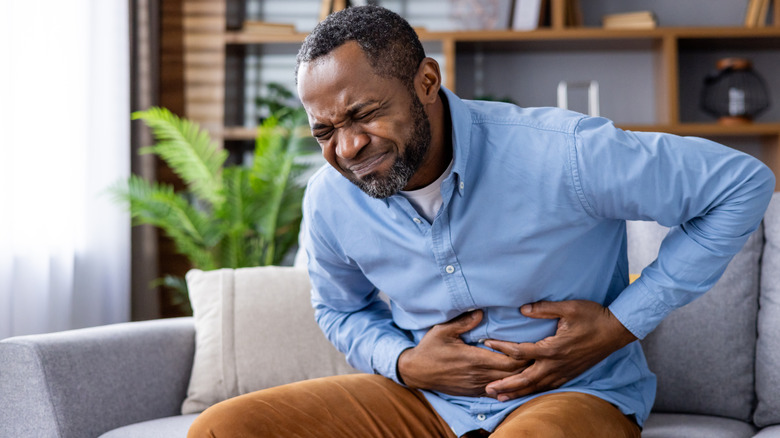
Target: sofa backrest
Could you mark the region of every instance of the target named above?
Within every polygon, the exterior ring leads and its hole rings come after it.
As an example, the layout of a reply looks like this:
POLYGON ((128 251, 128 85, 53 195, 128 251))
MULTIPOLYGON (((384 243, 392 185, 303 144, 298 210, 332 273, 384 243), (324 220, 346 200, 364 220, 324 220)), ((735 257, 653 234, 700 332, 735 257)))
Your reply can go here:
POLYGON ((764 249, 761 266, 761 292, 759 300, 760 309, 758 315, 758 337, 756 351, 756 383, 757 403, 754 419, 755 424, 762 427, 772 424, 780 424, 780 193, 775 193, 764 218, 764 234, 765 238, 764 249))
MULTIPOLYGON (((711 290, 690 304, 673 312, 656 330, 645 338, 642 343, 650 368, 658 376, 658 389, 653 411, 714 415, 750 421, 756 401, 754 386, 755 377, 756 325, 759 299, 760 265, 763 243, 763 229, 759 228, 732 261, 719 281, 711 290)), ((645 222, 629 222, 628 230, 629 272, 636 274, 655 259, 662 239, 669 230, 655 223, 645 222)))
POLYGON ((96 437, 110 430, 129 424, 177 414, 186 389, 194 351, 194 332, 190 318, 170 319, 118 324, 52 333, 13 337, 0 341, 0 437, 46 437, 69 438, 96 437))

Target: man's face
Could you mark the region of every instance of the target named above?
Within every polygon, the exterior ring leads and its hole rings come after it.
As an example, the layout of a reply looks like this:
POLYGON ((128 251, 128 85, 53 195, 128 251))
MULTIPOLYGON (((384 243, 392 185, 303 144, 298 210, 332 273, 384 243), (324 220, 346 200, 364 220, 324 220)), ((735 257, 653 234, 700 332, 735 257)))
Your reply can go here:
POLYGON ((344 176, 373 198, 386 198, 407 187, 409 180, 420 166, 430 146, 431 140, 430 123, 418 96, 398 79, 376 75, 356 42, 348 42, 325 56, 300 66, 298 76, 298 92, 308 115, 313 136, 317 139, 327 161, 344 176))

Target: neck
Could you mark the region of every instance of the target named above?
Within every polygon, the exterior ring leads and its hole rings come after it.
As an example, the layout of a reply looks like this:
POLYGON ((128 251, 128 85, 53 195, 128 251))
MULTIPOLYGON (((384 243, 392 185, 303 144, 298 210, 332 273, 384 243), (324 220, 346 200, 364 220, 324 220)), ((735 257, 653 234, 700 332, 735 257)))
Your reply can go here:
POLYGON ((431 130, 431 145, 421 166, 403 190, 415 190, 426 186, 438 179, 447 168, 453 157, 453 152, 451 134, 451 119, 443 91, 439 91, 438 96, 434 103, 426 107, 431 130))

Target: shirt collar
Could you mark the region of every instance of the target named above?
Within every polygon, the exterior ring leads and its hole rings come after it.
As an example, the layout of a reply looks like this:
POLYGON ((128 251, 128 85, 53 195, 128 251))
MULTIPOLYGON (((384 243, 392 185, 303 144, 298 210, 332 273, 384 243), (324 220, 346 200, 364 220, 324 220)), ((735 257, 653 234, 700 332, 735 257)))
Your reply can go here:
MULTIPOLYGON (((455 178, 454 184, 458 184, 456 190, 459 194, 463 195, 463 190, 458 181, 463 182, 466 180, 466 172, 470 139, 471 137, 471 115, 470 111, 464 102, 451 91, 442 86, 440 90, 444 93, 445 106, 448 110, 451 118, 452 134, 453 160, 451 175, 454 174, 455 178)), ((390 207, 389 199, 402 195, 398 193, 388 198, 383 199, 386 206, 390 207)))
MULTIPOLYGON (((444 87, 442 89, 446 98, 451 119, 453 156, 454 161, 452 172, 460 182, 465 182, 467 177, 466 173, 470 144, 472 124, 471 112, 464 102, 452 92, 444 87)), ((462 194, 459 183, 458 186, 457 192, 462 194)))

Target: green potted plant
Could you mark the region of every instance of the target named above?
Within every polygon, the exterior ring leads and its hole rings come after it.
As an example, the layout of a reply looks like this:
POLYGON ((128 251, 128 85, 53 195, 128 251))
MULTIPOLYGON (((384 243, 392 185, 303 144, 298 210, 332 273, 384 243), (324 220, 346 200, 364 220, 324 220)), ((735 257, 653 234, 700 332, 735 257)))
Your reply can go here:
MULTIPOLYGON (((217 147, 207 132, 191 121, 177 117, 166 109, 157 107, 134 113, 132 118, 143 120, 152 130, 157 144, 142 149, 140 153, 151 153, 162 159, 184 182, 187 190, 175 192, 172 185, 148 181, 136 175, 131 176, 128 181, 113 188, 113 192, 129 209, 135 224, 150 224, 159 228, 172 239, 178 252, 186 256, 194 268, 207 270, 279 264, 296 244, 302 215, 301 206, 305 184, 305 174, 316 160, 310 158, 318 149, 308 133, 308 127, 303 109, 282 105, 274 108, 258 129, 252 162, 244 165, 225 165, 229 153, 217 147)), ((158 282, 177 290, 186 298, 186 284, 181 277, 168 276, 158 282)))

